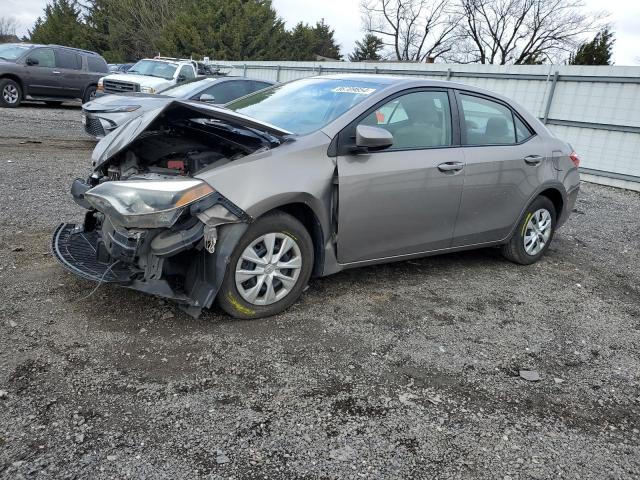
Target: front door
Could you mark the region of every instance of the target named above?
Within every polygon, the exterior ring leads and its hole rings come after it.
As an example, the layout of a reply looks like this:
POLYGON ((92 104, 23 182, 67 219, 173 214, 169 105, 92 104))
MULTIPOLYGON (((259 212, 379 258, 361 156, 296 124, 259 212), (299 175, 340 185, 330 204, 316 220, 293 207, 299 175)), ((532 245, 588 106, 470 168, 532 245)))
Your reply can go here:
POLYGON ((458 92, 458 102, 460 106, 461 130, 465 168, 464 189, 452 246, 457 247, 499 241, 507 237, 516 223, 524 207, 544 179, 554 176, 553 165, 543 141, 506 105, 494 99, 458 92))
POLYGON ((36 48, 30 52, 25 62, 33 61, 33 65, 25 64, 25 75, 27 86, 27 94, 37 96, 45 96, 56 97, 62 94, 60 82, 60 71, 56 69, 54 52, 52 48, 36 48))
POLYGON ((387 129, 394 135, 394 144, 385 151, 349 154, 342 148, 337 160, 339 186, 337 248, 339 262, 344 264, 443 249, 450 247, 462 192, 464 175, 464 158, 460 148, 454 147, 451 109, 447 90, 420 90, 398 96, 379 106, 341 133, 341 140, 354 142, 356 125, 372 125, 387 129))

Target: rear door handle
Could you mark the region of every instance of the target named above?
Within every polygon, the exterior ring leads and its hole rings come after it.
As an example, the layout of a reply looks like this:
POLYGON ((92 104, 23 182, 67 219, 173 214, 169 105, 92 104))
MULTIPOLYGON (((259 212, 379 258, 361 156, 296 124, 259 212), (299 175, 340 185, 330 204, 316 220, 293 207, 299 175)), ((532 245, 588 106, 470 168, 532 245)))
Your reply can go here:
POLYGON ((540 155, 530 155, 525 157, 524 156, 524 160, 527 164, 534 165, 540 164, 544 158, 540 155))
POLYGON ((446 162, 441 164, 440 163, 437 167, 440 171, 444 172, 451 171, 458 171, 463 169, 464 167, 464 163, 460 162, 446 162))

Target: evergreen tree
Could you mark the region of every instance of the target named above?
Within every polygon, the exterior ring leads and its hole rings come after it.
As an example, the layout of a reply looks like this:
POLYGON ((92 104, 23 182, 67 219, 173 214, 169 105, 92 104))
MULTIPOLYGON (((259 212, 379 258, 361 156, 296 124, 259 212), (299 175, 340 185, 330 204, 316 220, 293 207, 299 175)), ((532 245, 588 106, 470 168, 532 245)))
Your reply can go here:
POLYGON ((45 7, 44 16, 37 19, 33 28, 29 33, 30 41, 34 43, 51 44, 57 44, 80 48, 87 48, 87 27, 83 22, 80 8, 76 0, 54 0, 45 7))
POLYGON ((348 57, 351 62, 370 61, 378 61, 382 58, 379 53, 384 47, 382 39, 373 34, 369 33, 365 35, 362 41, 356 41, 356 46, 352 54, 348 57))
POLYGON ((593 40, 580 45, 575 54, 570 57, 569 64, 572 65, 612 65, 611 61, 613 45, 615 41, 613 32, 610 32, 607 27, 597 34, 593 40))
POLYGON ((340 46, 335 42, 334 35, 334 30, 329 27, 322 18, 321 21, 316 23, 312 30, 314 38, 313 54, 329 58, 338 60, 342 58, 340 51, 340 46))

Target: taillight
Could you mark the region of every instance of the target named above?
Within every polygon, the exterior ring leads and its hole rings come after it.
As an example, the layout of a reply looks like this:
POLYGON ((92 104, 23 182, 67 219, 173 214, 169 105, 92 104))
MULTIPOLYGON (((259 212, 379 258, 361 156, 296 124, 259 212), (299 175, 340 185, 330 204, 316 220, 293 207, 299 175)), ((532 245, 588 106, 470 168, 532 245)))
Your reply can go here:
POLYGON ((580 164, 580 159, 575 151, 573 151, 569 156, 569 157, 577 168, 580 164))

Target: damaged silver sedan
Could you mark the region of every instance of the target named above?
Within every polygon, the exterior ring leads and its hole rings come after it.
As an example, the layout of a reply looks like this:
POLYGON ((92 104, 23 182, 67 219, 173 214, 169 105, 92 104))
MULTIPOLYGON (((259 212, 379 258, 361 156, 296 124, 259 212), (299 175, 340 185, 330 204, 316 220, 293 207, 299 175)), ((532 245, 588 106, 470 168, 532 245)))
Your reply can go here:
POLYGON ((508 259, 521 264, 534 263, 545 253, 557 228, 565 222, 575 203, 579 185, 578 158, 569 145, 554 137, 534 116, 501 96, 452 82, 373 76, 326 76, 300 80, 261 91, 220 108, 187 101, 173 101, 134 120, 105 137, 94 150, 91 177, 73 182, 71 193, 76 202, 87 210, 83 223, 59 225, 53 237, 53 252, 62 265, 78 275, 95 281, 112 283, 173 300, 194 317, 215 302, 225 311, 238 318, 256 318, 279 313, 298 299, 311 276, 326 276, 348 268, 487 246, 500 246, 508 259))

